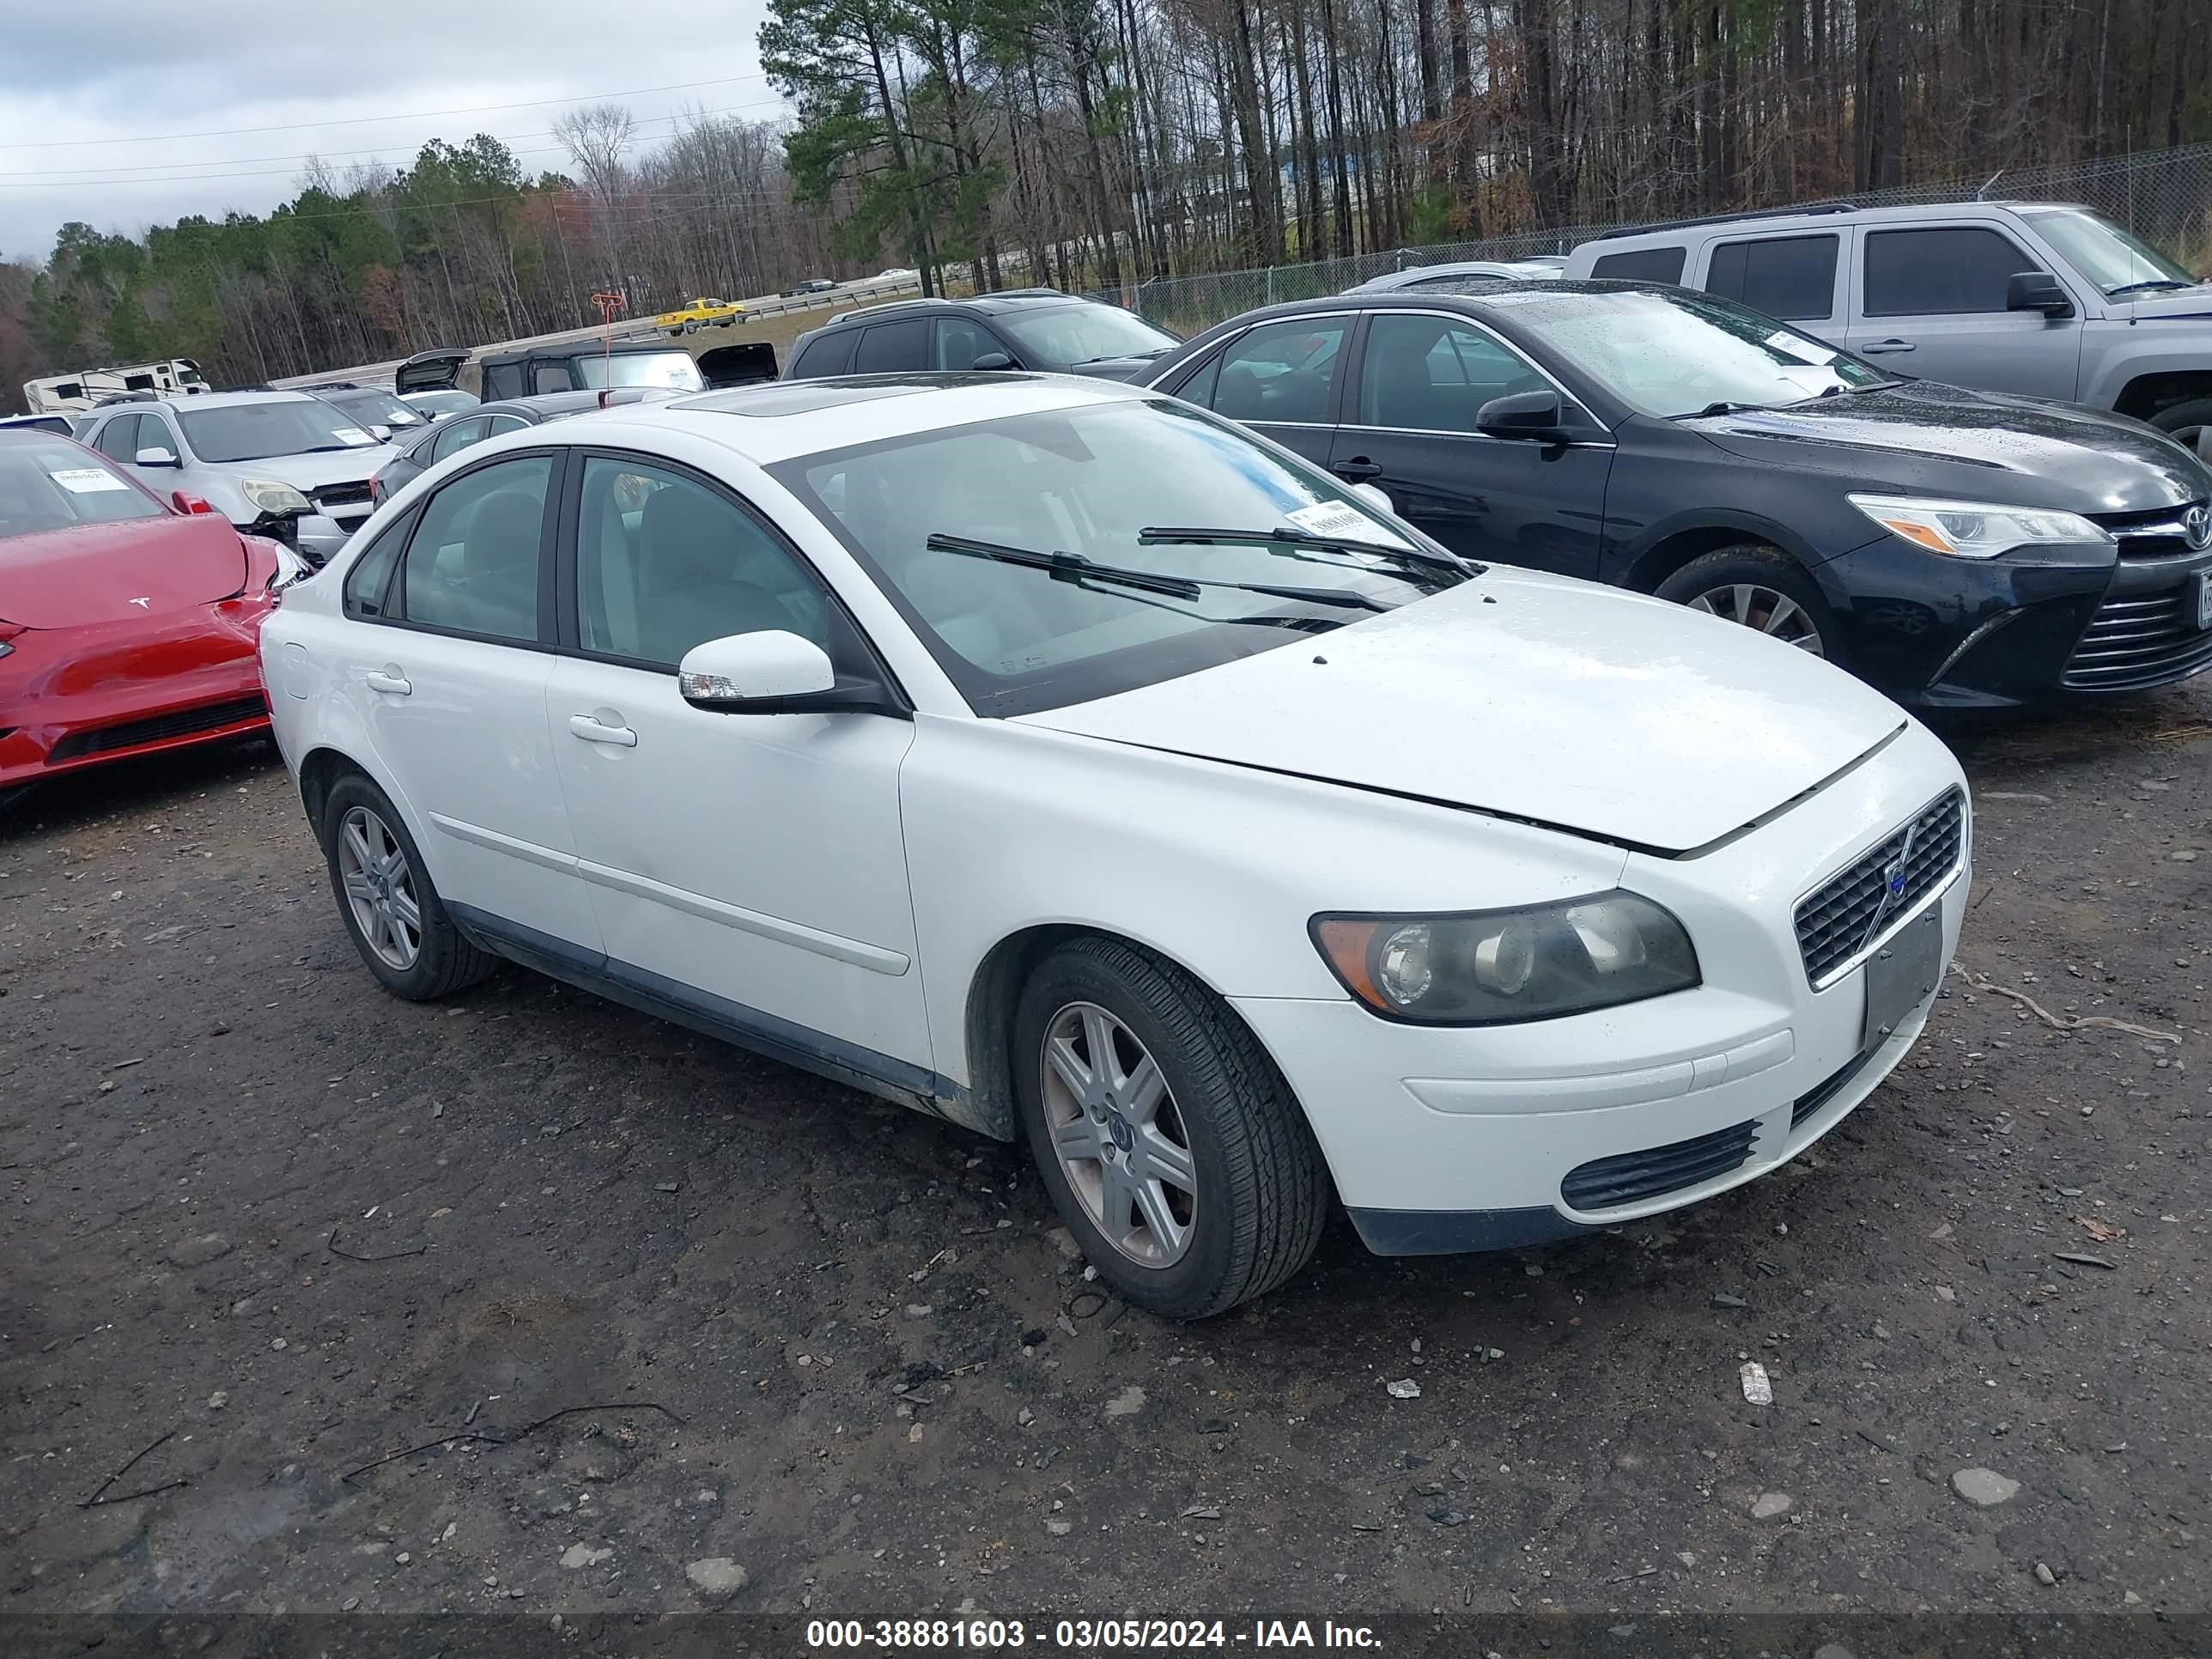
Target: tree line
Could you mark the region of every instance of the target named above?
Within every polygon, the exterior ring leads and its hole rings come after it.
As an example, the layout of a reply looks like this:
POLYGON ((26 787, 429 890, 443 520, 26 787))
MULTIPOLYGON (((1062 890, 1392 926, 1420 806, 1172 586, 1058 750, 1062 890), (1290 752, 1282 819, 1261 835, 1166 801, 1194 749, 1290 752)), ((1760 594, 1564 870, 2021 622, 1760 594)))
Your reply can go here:
POLYGON ((2203 0, 773 0, 759 40, 763 65, 794 112, 780 124, 697 114, 649 143, 619 106, 574 110, 555 126, 570 166, 531 178, 496 138, 430 143, 408 168, 307 167, 297 196, 270 214, 185 218, 131 237, 70 222, 44 263, 0 264, 0 370, 9 390, 31 374, 145 358, 194 356, 218 383, 245 383, 581 325, 594 292, 619 288, 639 315, 700 294, 744 297, 812 275, 867 275, 885 263, 919 268, 927 284, 1124 289, 1147 279, 1584 224, 1724 210, 2192 143, 2212 129, 2212 44, 2203 0))

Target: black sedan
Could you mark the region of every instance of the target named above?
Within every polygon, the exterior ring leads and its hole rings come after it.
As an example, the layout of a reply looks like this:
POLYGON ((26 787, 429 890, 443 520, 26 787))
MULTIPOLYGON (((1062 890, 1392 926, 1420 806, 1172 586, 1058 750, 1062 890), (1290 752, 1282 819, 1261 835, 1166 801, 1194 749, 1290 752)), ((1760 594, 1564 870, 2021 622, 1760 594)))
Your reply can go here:
POLYGON ((1897 377, 1742 306, 1688 290, 1638 283, 1533 282, 1469 295, 1357 294, 1256 311, 1220 325, 1146 369, 1140 380, 1239 421, 1352 481, 1379 485, 1403 516, 1460 554, 1604 580, 1703 609, 1844 665, 1899 699, 1928 708, 2001 708, 2065 692, 2135 691, 2212 669, 2212 474, 2188 451, 2133 419, 1897 377))
POLYGON ((568 391, 483 402, 463 415, 453 416, 423 430, 410 445, 403 443, 398 453, 370 479, 371 500, 380 505, 415 477, 445 459, 489 437, 523 426, 572 417, 611 404, 664 399, 678 394, 673 390, 624 386, 606 391, 568 391))

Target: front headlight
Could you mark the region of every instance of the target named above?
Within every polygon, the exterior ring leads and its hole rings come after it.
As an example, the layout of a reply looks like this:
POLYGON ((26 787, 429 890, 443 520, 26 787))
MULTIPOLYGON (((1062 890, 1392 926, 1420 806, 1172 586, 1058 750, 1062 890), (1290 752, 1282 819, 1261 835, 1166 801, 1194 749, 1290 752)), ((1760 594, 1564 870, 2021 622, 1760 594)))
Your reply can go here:
POLYGON ((1701 981, 1695 951, 1682 925, 1665 909, 1634 894, 1617 890, 1558 904, 1439 915, 1323 915, 1311 922, 1315 941, 1345 988, 1377 1013, 1401 1021, 1450 1025, 1483 1025, 1543 1019, 1608 1007, 1696 987, 1701 981))
POLYGON ((2071 512, 1955 501, 1851 493, 1847 498, 1855 507, 1881 526, 1931 551, 1984 560, 2026 545, 2112 542, 2109 533, 2087 518, 2071 512))
POLYGON ((261 513, 271 514, 306 514, 313 510, 312 504, 307 496, 293 486, 276 481, 247 479, 240 482, 239 488, 249 502, 261 513))

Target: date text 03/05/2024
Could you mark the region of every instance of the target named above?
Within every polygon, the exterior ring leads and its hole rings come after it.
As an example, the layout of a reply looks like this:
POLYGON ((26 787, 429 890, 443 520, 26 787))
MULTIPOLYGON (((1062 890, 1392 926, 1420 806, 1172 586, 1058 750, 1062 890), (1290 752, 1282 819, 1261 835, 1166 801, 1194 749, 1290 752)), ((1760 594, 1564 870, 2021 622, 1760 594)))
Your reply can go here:
POLYGON ((1262 1649, 1311 1648, 1374 1649, 1382 1644, 1370 1626, 1300 1620, 1256 1620, 1242 1627, 1220 1620, 1124 1620, 1062 1619, 1049 1624, 994 1619, 819 1620, 809 1621, 805 1639, 810 1650, 963 1650, 992 1653, 1037 1646, 1079 1652, 1222 1648, 1237 1645, 1262 1649))

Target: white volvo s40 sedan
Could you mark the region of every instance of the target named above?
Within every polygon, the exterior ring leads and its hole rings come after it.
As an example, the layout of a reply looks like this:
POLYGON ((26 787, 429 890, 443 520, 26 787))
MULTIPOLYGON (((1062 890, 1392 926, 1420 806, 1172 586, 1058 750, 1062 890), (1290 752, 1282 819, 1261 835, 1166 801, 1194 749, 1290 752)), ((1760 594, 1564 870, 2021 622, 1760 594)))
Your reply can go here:
POLYGON ((1279 1285, 1306 1261, 1333 1201, 1381 1253, 1434 1253, 1520 1245, 1624 1222, 1703 1198, 1777 1168, 1856 1108, 1917 1039, 1957 936, 1969 878, 1970 817, 1963 777, 1947 749, 1893 704, 1829 665, 1735 624, 1620 591, 1454 558, 1358 491, 1202 410, 1109 383, 1004 374, 821 380, 623 407, 480 443, 407 484, 321 574, 291 589, 261 635, 276 732, 327 857, 338 909, 372 974, 404 999, 453 993, 504 957, 988 1134, 1027 1140, 1060 1215, 1107 1280, 1148 1309, 1198 1317, 1279 1285))

